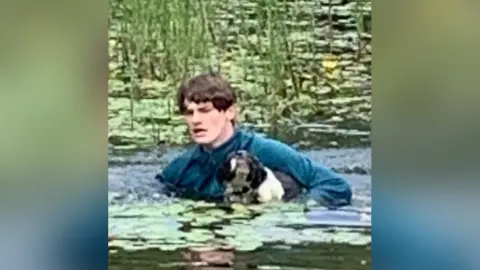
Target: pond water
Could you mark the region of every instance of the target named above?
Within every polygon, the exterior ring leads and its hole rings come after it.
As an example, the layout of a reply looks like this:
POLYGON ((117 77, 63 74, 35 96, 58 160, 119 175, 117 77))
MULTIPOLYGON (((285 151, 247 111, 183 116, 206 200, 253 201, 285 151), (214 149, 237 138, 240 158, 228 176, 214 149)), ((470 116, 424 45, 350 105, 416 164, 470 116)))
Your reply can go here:
POLYGON ((251 207, 237 207, 233 209, 223 209, 207 203, 167 198, 159 193, 162 186, 153 179, 155 175, 183 149, 179 148, 160 147, 153 150, 122 153, 111 151, 109 155, 109 231, 115 235, 115 239, 109 243, 110 255, 109 269, 249 269, 253 268, 264 269, 371 269, 370 249, 371 159, 370 148, 331 149, 302 151, 315 161, 330 167, 343 174, 352 183, 354 190, 354 202, 352 207, 336 211, 328 211, 317 206, 311 201, 278 205, 270 205, 251 207))

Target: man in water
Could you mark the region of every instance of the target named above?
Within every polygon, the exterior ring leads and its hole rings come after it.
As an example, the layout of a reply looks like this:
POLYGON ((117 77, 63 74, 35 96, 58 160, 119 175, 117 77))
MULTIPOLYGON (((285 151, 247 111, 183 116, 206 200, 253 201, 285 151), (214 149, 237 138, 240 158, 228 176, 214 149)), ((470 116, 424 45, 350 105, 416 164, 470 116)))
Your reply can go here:
POLYGON ((230 83, 219 75, 211 73, 205 73, 192 78, 181 85, 178 90, 178 101, 179 110, 184 116, 191 138, 196 145, 183 153, 171 162, 156 178, 165 185, 166 189, 180 197, 192 199, 212 201, 222 201, 224 188, 215 177, 216 171, 230 152, 240 150, 246 150, 253 154, 268 168, 286 173, 299 182, 307 191, 312 199, 327 207, 341 207, 351 204, 352 192, 350 184, 339 175, 331 170, 313 162, 307 157, 299 153, 291 147, 281 142, 240 128, 236 125, 237 107, 237 101, 235 92, 230 83))

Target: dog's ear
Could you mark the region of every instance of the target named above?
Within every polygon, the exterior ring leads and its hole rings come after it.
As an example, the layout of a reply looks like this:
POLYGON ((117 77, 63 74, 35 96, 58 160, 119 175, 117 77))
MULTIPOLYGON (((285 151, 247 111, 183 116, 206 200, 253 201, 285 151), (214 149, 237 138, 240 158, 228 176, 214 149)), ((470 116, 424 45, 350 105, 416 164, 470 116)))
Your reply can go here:
POLYGON ((254 156, 255 155, 250 155, 251 160, 252 162, 251 161, 252 166, 255 166, 254 169, 261 169, 263 172, 265 169, 265 168, 263 164, 258 157, 254 156))
POLYGON ((217 179, 223 182, 224 181, 230 181, 234 176, 234 172, 232 172, 231 164, 230 160, 232 159, 233 155, 234 154, 229 154, 224 161, 217 170, 216 175, 217 179))
POLYGON ((263 181, 267 176, 267 174, 266 170, 264 166, 258 158, 254 156, 251 156, 251 160, 250 164, 251 168, 250 179, 251 184, 250 184, 253 189, 257 189, 263 181))
POLYGON ((224 162, 217 170, 216 175, 216 177, 219 181, 223 182, 224 181, 228 181, 231 177, 230 178, 231 174, 230 166, 229 162, 224 162))

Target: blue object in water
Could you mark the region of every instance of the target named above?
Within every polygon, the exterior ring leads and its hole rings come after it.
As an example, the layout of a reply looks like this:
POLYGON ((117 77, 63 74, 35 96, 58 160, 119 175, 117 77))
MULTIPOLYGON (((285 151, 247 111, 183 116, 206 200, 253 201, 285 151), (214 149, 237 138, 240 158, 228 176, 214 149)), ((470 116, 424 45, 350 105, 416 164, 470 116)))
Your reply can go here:
POLYGON ((371 218, 369 214, 358 211, 346 209, 335 210, 319 209, 313 209, 306 213, 306 216, 310 224, 329 226, 359 227, 364 227, 371 228, 371 218))

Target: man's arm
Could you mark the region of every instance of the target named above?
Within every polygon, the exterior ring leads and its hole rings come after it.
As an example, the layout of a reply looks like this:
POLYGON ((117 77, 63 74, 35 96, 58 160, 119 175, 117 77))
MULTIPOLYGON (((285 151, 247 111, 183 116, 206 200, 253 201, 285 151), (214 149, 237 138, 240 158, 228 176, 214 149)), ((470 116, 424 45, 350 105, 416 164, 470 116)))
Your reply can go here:
POLYGON ((187 164, 189 156, 189 151, 182 153, 171 161, 162 171, 155 176, 155 179, 161 183, 164 187, 164 192, 168 195, 173 195, 170 193, 177 193, 181 192, 177 186, 178 181, 182 170, 183 172, 183 167, 187 164))
POLYGON ((270 139, 261 138, 252 145, 251 150, 253 154, 257 156, 265 165, 271 169, 283 171, 296 179, 308 190, 310 196, 316 201, 327 207, 341 207, 351 204, 352 192, 351 185, 343 178, 338 174, 327 168, 315 163, 305 156, 299 153, 291 147, 281 142, 270 139))

